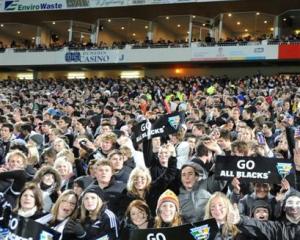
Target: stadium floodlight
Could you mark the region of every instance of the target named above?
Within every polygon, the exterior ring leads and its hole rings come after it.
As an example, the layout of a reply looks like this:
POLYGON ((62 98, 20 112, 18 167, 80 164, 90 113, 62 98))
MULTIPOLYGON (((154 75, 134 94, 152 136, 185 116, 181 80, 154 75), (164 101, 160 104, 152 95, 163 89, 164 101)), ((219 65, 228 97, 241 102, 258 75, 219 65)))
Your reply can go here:
POLYGON ((17 79, 26 80, 33 80, 33 73, 18 73, 17 75, 17 79))
POLYGON ((67 75, 67 79, 71 80, 72 79, 84 79, 85 77, 85 73, 83 72, 69 72, 67 75))
POLYGON ((121 78, 124 79, 133 79, 140 78, 141 76, 141 72, 139 71, 122 71, 121 74, 121 78))

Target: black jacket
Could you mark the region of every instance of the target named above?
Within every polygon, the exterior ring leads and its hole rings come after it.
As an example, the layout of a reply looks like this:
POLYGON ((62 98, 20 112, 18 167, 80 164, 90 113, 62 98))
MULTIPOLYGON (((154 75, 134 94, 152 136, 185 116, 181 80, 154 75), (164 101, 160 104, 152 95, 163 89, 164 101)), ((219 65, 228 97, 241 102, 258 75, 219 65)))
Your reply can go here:
MULTIPOLYGON (((130 236, 132 230, 138 229, 138 228, 135 224, 134 225, 130 219, 127 218, 122 221, 121 226, 120 234, 121 240, 128 240, 130 236)), ((147 228, 153 228, 154 226, 154 219, 149 217, 148 224, 147 228)))
POLYGON ((113 212, 108 209, 104 206, 103 206, 99 213, 98 218, 94 220, 87 218, 82 224, 86 232, 86 237, 83 239, 90 240, 95 240, 103 237, 104 238, 110 240, 115 240, 120 239, 119 236, 119 224, 118 220, 113 212), (107 238, 104 237, 107 236, 107 238))
POLYGON ((130 174, 132 170, 132 168, 125 166, 123 166, 123 167, 119 172, 114 174, 116 180, 119 181, 124 182, 122 183, 127 184, 129 177, 130 174))
POLYGON ((153 153, 151 140, 143 142, 143 151, 146 167, 150 168, 150 172, 152 179, 151 186, 146 200, 149 206, 152 214, 155 215, 157 201, 159 197, 165 190, 169 189, 173 190, 176 194, 179 193, 179 183, 178 185, 179 177, 179 171, 177 168, 177 157, 169 157, 168 167, 164 167, 160 165, 159 160, 157 154, 153 153), (147 201, 148 197, 149 201, 147 201))
POLYGON ((259 239, 282 240, 293 240, 300 239, 300 224, 294 224, 285 219, 281 221, 264 221, 256 220, 252 218, 241 216, 241 220, 238 226, 240 230, 246 234, 251 236, 255 238, 255 239, 259 239))
POLYGON ((11 205, 13 209, 16 205, 16 201, 18 197, 26 182, 31 180, 32 176, 25 170, 12 170, 14 171, 9 171, 0 173, 0 185, 2 181, 6 182, 8 180, 12 180, 12 182, 9 186, 5 191, 5 198, 11 205))
POLYGON ((112 177, 110 184, 106 187, 103 189, 100 188, 97 181, 98 180, 94 181, 93 185, 101 189, 102 190, 99 190, 104 192, 104 199, 107 203, 108 204, 108 208, 113 212, 117 214, 119 211, 119 205, 122 198, 124 198, 124 195, 126 195, 126 185, 122 182, 118 181, 113 178, 112 177))

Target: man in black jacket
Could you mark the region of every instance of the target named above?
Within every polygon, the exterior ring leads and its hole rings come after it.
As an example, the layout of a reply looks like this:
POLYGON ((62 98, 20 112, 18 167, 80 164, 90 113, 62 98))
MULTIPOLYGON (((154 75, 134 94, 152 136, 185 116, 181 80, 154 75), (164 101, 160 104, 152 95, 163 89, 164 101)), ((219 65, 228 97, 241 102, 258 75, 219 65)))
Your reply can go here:
POLYGON ((103 191, 104 193, 104 198, 105 200, 108 204, 108 208, 115 213, 117 214, 120 201, 120 200, 126 193, 126 186, 123 182, 115 180, 114 176, 113 175, 114 173, 110 162, 105 160, 99 160, 96 164, 96 181, 93 183, 101 189, 98 191, 103 191))

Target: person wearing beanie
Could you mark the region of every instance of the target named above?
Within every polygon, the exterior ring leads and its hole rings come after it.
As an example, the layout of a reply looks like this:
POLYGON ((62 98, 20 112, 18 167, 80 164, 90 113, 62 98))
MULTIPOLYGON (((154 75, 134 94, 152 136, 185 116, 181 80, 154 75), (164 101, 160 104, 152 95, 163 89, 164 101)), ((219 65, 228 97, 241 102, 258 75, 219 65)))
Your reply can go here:
POLYGON ((157 215, 155 219, 155 223, 154 227, 157 228, 169 227, 173 227, 181 225, 182 222, 180 214, 179 200, 178 199, 174 192, 168 189, 159 197, 157 204, 156 213, 157 215))
POLYGON ((256 239, 276 239, 281 240, 296 239, 300 239, 300 192, 294 190, 286 195, 283 205, 283 210, 285 214, 284 218, 278 221, 262 221, 244 216, 240 216, 239 212, 237 208, 232 212, 230 219, 233 224, 237 224, 240 230, 244 233, 256 239))
POLYGON ((79 177, 74 180, 73 188, 74 192, 77 194, 78 198, 84 191, 85 190, 93 183, 94 179, 90 176, 81 176, 79 177))
POLYGON ((43 135, 36 133, 34 133, 29 136, 29 141, 31 141, 37 145, 37 147, 39 147, 43 144, 44 138, 43 140, 43 135))
POLYGON ((257 200, 253 203, 252 212, 251 216, 255 219, 265 221, 265 220, 269 220, 269 218, 271 215, 271 207, 269 203, 268 205, 268 202, 261 200, 257 200))
POLYGON ((85 239, 104 239, 115 240, 119 239, 119 223, 114 213, 107 208, 105 201, 105 194, 103 190, 97 186, 92 185, 85 190, 82 194, 81 200, 80 217, 80 221, 85 230, 86 234, 85 239))

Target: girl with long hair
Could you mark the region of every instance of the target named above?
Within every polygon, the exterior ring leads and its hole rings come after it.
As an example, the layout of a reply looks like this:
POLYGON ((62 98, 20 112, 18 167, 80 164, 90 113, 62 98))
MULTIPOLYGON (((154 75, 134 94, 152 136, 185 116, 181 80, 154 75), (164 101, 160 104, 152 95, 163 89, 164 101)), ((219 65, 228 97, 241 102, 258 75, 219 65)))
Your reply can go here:
POLYGON ((239 235, 239 231, 237 227, 234 225, 228 222, 228 214, 234 210, 233 206, 230 201, 223 192, 217 192, 212 195, 211 196, 206 205, 205 210, 205 214, 204 219, 209 219, 214 218, 216 221, 219 227, 219 231, 216 236, 215 239, 229 240, 236 239, 241 239, 239 235))
POLYGON ((157 205, 155 222, 154 226, 155 228, 172 227, 178 226, 182 224, 181 215, 180 217, 179 201, 177 197, 174 192, 168 189, 159 197, 157 205))

